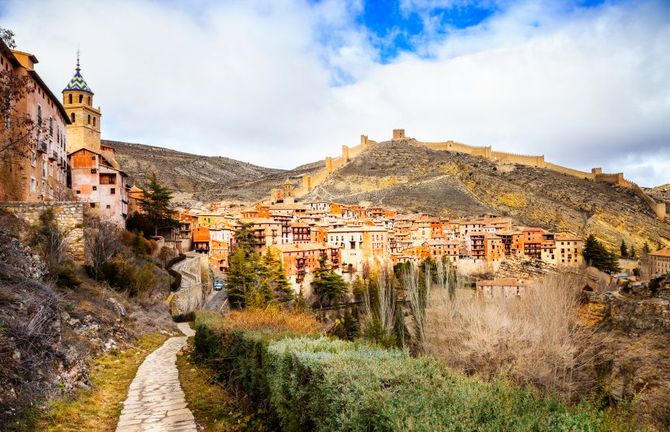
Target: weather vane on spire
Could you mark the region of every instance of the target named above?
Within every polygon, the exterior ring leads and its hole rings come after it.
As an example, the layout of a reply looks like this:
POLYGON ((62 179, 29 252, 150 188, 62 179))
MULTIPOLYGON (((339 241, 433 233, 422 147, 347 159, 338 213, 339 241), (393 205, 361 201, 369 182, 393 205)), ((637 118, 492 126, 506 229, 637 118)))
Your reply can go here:
POLYGON ((76 71, 79 72, 80 72, 80 51, 78 48, 77 52, 77 56, 76 71))

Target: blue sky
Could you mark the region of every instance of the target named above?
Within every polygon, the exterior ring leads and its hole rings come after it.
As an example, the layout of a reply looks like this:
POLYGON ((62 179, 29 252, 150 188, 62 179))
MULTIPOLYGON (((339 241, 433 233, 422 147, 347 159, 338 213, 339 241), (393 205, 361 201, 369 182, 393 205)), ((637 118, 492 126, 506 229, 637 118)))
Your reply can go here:
POLYGON ((355 145, 362 133, 379 142, 388 139, 393 128, 405 128, 409 136, 425 141, 453 140, 523 154, 542 154, 550 161, 585 170, 598 166, 609 172, 623 171, 627 177, 645 186, 670 182, 670 3, 666 0, 557 1, 553 0, 400 0, 378 1, 346 0, 208 0, 182 1, 130 0, 72 2, 68 0, 0 0, 0 23, 15 31, 19 48, 34 53, 40 60, 36 70, 57 93, 73 74, 76 49, 81 48, 83 75, 95 92, 95 103, 101 106, 103 138, 156 145, 194 153, 226 156, 260 165, 289 168, 339 153, 342 144, 355 145))

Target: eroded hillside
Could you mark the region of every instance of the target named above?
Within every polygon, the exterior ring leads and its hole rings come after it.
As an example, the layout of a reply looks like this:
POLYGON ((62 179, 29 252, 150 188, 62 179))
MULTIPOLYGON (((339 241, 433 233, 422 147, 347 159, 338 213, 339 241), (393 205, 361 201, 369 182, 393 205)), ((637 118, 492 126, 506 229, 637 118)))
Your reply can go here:
POLYGON ((487 212, 511 216, 526 224, 584 234, 593 232, 612 246, 618 245, 623 237, 629 243, 641 244, 648 240, 655 244, 670 244, 670 224, 657 219, 646 204, 637 196, 624 188, 565 175, 544 169, 518 165, 498 163, 479 157, 458 153, 433 150, 404 141, 392 141, 373 146, 332 175, 312 192, 309 197, 353 203, 364 201, 395 207, 402 210, 421 211, 452 216, 463 216, 487 212))

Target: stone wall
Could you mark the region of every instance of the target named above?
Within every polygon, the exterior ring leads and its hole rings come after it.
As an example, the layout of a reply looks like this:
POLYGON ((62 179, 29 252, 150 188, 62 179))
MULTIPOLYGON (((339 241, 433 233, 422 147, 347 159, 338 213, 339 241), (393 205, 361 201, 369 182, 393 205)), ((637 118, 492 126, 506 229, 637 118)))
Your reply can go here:
POLYGON ((29 224, 34 225, 38 223, 40 215, 47 209, 51 209, 54 213, 55 219, 60 229, 67 233, 68 245, 68 250, 74 261, 81 263, 85 261, 85 247, 83 227, 84 225, 84 216, 83 203, 67 201, 65 202, 9 202, 0 202, 0 209, 8 211, 29 224))
POLYGON ((204 305, 207 294, 207 289, 203 285, 201 277, 201 271, 202 261, 207 258, 206 255, 190 255, 184 260, 177 263, 173 266, 173 270, 178 271, 182 276, 181 285, 179 289, 170 297, 169 302, 170 311, 173 316, 185 315, 199 309, 204 305))

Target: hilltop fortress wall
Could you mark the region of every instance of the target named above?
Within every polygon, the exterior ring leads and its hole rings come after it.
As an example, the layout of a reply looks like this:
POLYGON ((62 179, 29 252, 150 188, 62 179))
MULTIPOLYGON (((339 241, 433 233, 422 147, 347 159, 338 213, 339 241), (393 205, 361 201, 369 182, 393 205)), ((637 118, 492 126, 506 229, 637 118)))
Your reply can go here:
MULTIPOLYGON (((415 145, 420 145, 435 150, 456 152, 485 158, 496 161, 546 169, 566 175, 589 180, 615 185, 629 189, 644 201, 654 212, 659 219, 663 220, 666 216, 666 204, 657 202, 647 194, 636 184, 624 178, 624 173, 603 173, 601 168, 594 168, 589 172, 569 168, 546 161, 543 155, 537 156, 495 151, 489 146, 472 146, 454 141, 434 142, 424 142, 406 137, 404 129, 393 129, 393 140, 406 140, 415 145)), ((312 175, 303 176, 303 185, 296 191, 297 195, 303 195, 312 191, 316 186, 324 181, 330 174, 343 166, 370 146, 378 143, 361 134, 360 142, 357 146, 351 147, 343 145, 340 157, 326 157, 323 169, 312 175)))

